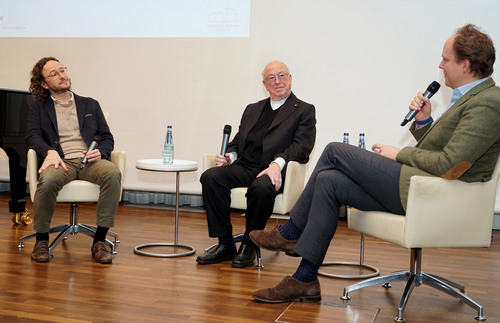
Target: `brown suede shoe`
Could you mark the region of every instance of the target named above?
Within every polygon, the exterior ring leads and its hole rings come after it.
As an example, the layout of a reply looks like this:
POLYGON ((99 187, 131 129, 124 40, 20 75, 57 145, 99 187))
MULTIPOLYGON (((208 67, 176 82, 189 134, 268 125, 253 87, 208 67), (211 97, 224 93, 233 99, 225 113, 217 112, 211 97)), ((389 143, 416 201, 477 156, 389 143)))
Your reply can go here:
POLYGON ((96 262, 104 264, 107 264, 112 263, 112 256, 111 252, 107 250, 106 244, 102 241, 97 241, 92 247, 91 249, 93 258, 94 258, 96 262))
POLYGON ((270 231, 254 230, 250 232, 249 236, 254 243, 260 247, 270 250, 277 251, 283 251, 291 255, 296 255, 293 250, 298 240, 287 240, 282 237, 278 230, 279 226, 277 226, 272 230, 270 231))
POLYGON ((50 260, 49 245, 47 240, 40 240, 36 242, 32 252, 31 257, 34 261, 41 262, 49 262, 50 260))
POLYGON ((301 282, 290 276, 286 276, 276 287, 256 291, 253 296, 256 300, 267 303, 281 303, 291 301, 317 302, 321 301, 321 292, 319 283, 319 279, 314 281, 306 283, 301 282))

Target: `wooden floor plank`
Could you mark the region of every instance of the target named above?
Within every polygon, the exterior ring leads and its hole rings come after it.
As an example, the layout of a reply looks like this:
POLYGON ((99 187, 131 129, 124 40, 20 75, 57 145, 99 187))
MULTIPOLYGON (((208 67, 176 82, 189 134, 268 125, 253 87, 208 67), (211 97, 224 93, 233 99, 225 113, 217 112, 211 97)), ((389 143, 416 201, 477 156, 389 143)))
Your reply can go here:
MULTIPOLYGON (((12 224, 8 210, 8 196, 4 194, 0 196, 0 272, 0 322, 233 322, 392 322, 404 287, 402 283, 395 283, 389 291, 376 286, 350 293, 352 299, 346 303, 340 299, 344 287, 356 281, 321 277, 322 303, 265 304, 254 301, 251 296, 255 290, 276 285, 285 276, 293 273, 300 260, 277 252, 263 251, 264 269, 259 271, 253 268, 237 269, 231 267, 229 262, 203 266, 196 264, 195 257, 216 241, 208 237, 204 213, 181 211, 179 225, 179 242, 196 247, 196 255, 177 258, 160 258, 137 255, 132 251, 137 244, 159 242, 173 242, 174 229, 174 212, 170 210, 120 205, 113 230, 119 234, 118 252, 112 265, 103 265, 93 262, 90 253, 91 239, 81 234, 71 236, 54 250, 54 256, 50 263, 38 263, 31 261, 30 256, 34 241, 28 240, 22 250, 17 247, 19 237, 32 232, 32 227, 12 224)), ((500 232, 494 232, 495 240, 490 248, 460 248, 424 249, 423 254, 423 270, 445 276, 465 284, 468 295, 484 306, 488 322, 500 322, 500 232)), ((405 311, 406 322, 474 322, 475 311, 461 302, 430 287, 420 286, 414 290, 405 311)), ((409 250, 366 236, 365 262, 379 268, 382 274, 409 268, 409 250)), ((359 234, 348 229, 342 220, 327 256, 330 261, 359 261, 359 234)), ((79 219, 82 223, 95 224, 95 204, 79 204, 79 219)), ((69 204, 59 204, 51 224, 57 225, 68 222, 69 204)), ((232 216, 235 232, 243 231, 245 219, 235 212, 232 216)), ((270 219, 269 228, 285 220, 270 219)), ((28 208, 32 209, 31 202, 27 201, 28 208)))

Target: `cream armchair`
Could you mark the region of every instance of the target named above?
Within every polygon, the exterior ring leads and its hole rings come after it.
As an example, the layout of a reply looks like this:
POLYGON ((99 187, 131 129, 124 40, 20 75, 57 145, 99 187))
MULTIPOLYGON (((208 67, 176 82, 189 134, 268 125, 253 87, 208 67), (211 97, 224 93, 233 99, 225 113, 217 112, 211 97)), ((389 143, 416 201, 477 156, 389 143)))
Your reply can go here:
POLYGON ((499 157, 491 180, 484 183, 467 183, 457 180, 448 180, 435 177, 413 176, 410 185, 406 216, 401 216, 385 212, 365 211, 351 209, 348 215, 348 224, 349 228, 374 237, 391 242, 411 250, 410 269, 370 279, 345 287, 342 299, 348 300, 350 292, 366 287, 381 284, 389 289, 391 282, 407 281, 398 309, 398 314, 394 321, 404 322, 403 312, 413 288, 422 284, 428 285, 459 299, 477 311, 476 319, 482 321, 486 319, 483 313, 483 307, 466 294, 464 285, 449 279, 434 274, 422 272, 421 267, 422 248, 475 247, 488 247, 491 243, 491 238, 497 185, 500 174, 500 157, 499 157))
MULTIPOLYGON (((275 199, 275 204, 273 210, 273 214, 285 215, 290 212, 295 203, 302 192, 304 187, 305 177, 305 164, 302 164, 295 161, 289 161, 287 167, 283 192, 277 195, 275 199)), ((231 190, 231 208, 237 209, 246 210, 247 206, 246 198, 245 196, 247 189, 246 187, 239 187, 231 190)), ((205 154, 203 157, 203 170, 213 167, 215 167, 215 154, 205 154)))
MULTIPOLYGON (((56 202, 67 202, 71 203, 70 208, 70 219, 69 223, 51 228, 48 233, 59 233, 56 239, 49 245, 49 253, 52 254, 52 250, 64 239, 70 234, 74 235, 80 232, 89 236, 93 237, 95 233, 96 227, 94 226, 78 223, 77 214, 78 202, 97 202, 99 195, 100 189, 98 185, 84 180, 74 180, 64 185, 59 192, 56 202)), ((29 149, 27 157, 27 167, 30 195, 32 202, 34 200, 38 178, 38 159, 35 150, 29 149)), ((125 168, 125 152, 121 151, 113 151, 111 154, 111 160, 120 170, 122 174, 122 189, 123 187, 123 176, 125 168)), ((109 230, 108 235, 114 237, 114 244, 106 238, 106 243, 111 249, 113 254, 115 254, 115 243, 119 242, 117 234, 109 230)), ((20 238, 18 246, 20 248, 24 247, 23 241, 35 237, 36 233, 33 233, 20 238)))

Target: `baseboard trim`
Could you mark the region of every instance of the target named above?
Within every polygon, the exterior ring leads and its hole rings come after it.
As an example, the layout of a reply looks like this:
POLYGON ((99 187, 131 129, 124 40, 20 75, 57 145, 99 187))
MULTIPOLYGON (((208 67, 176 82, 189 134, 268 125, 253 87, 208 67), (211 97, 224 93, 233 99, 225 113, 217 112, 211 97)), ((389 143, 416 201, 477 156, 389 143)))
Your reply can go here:
POLYGON ((493 229, 496 230, 500 230, 500 214, 495 214, 494 218, 493 229))

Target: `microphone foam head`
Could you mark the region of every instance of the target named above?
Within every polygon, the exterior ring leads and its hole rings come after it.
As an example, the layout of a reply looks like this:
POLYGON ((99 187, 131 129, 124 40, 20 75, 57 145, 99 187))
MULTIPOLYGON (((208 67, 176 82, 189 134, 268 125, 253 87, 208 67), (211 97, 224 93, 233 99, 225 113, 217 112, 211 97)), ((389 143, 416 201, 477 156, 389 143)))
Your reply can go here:
POLYGON ((232 130, 232 129, 231 125, 225 125, 224 128, 223 133, 226 134, 230 134, 232 130))
POLYGON ((93 140, 98 143, 100 143, 101 139, 102 138, 98 135, 94 136, 93 140))
POLYGON ((440 84, 436 81, 434 81, 428 86, 427 91, 433 94, 434 94, 439 90, 440 86, 440 84))

